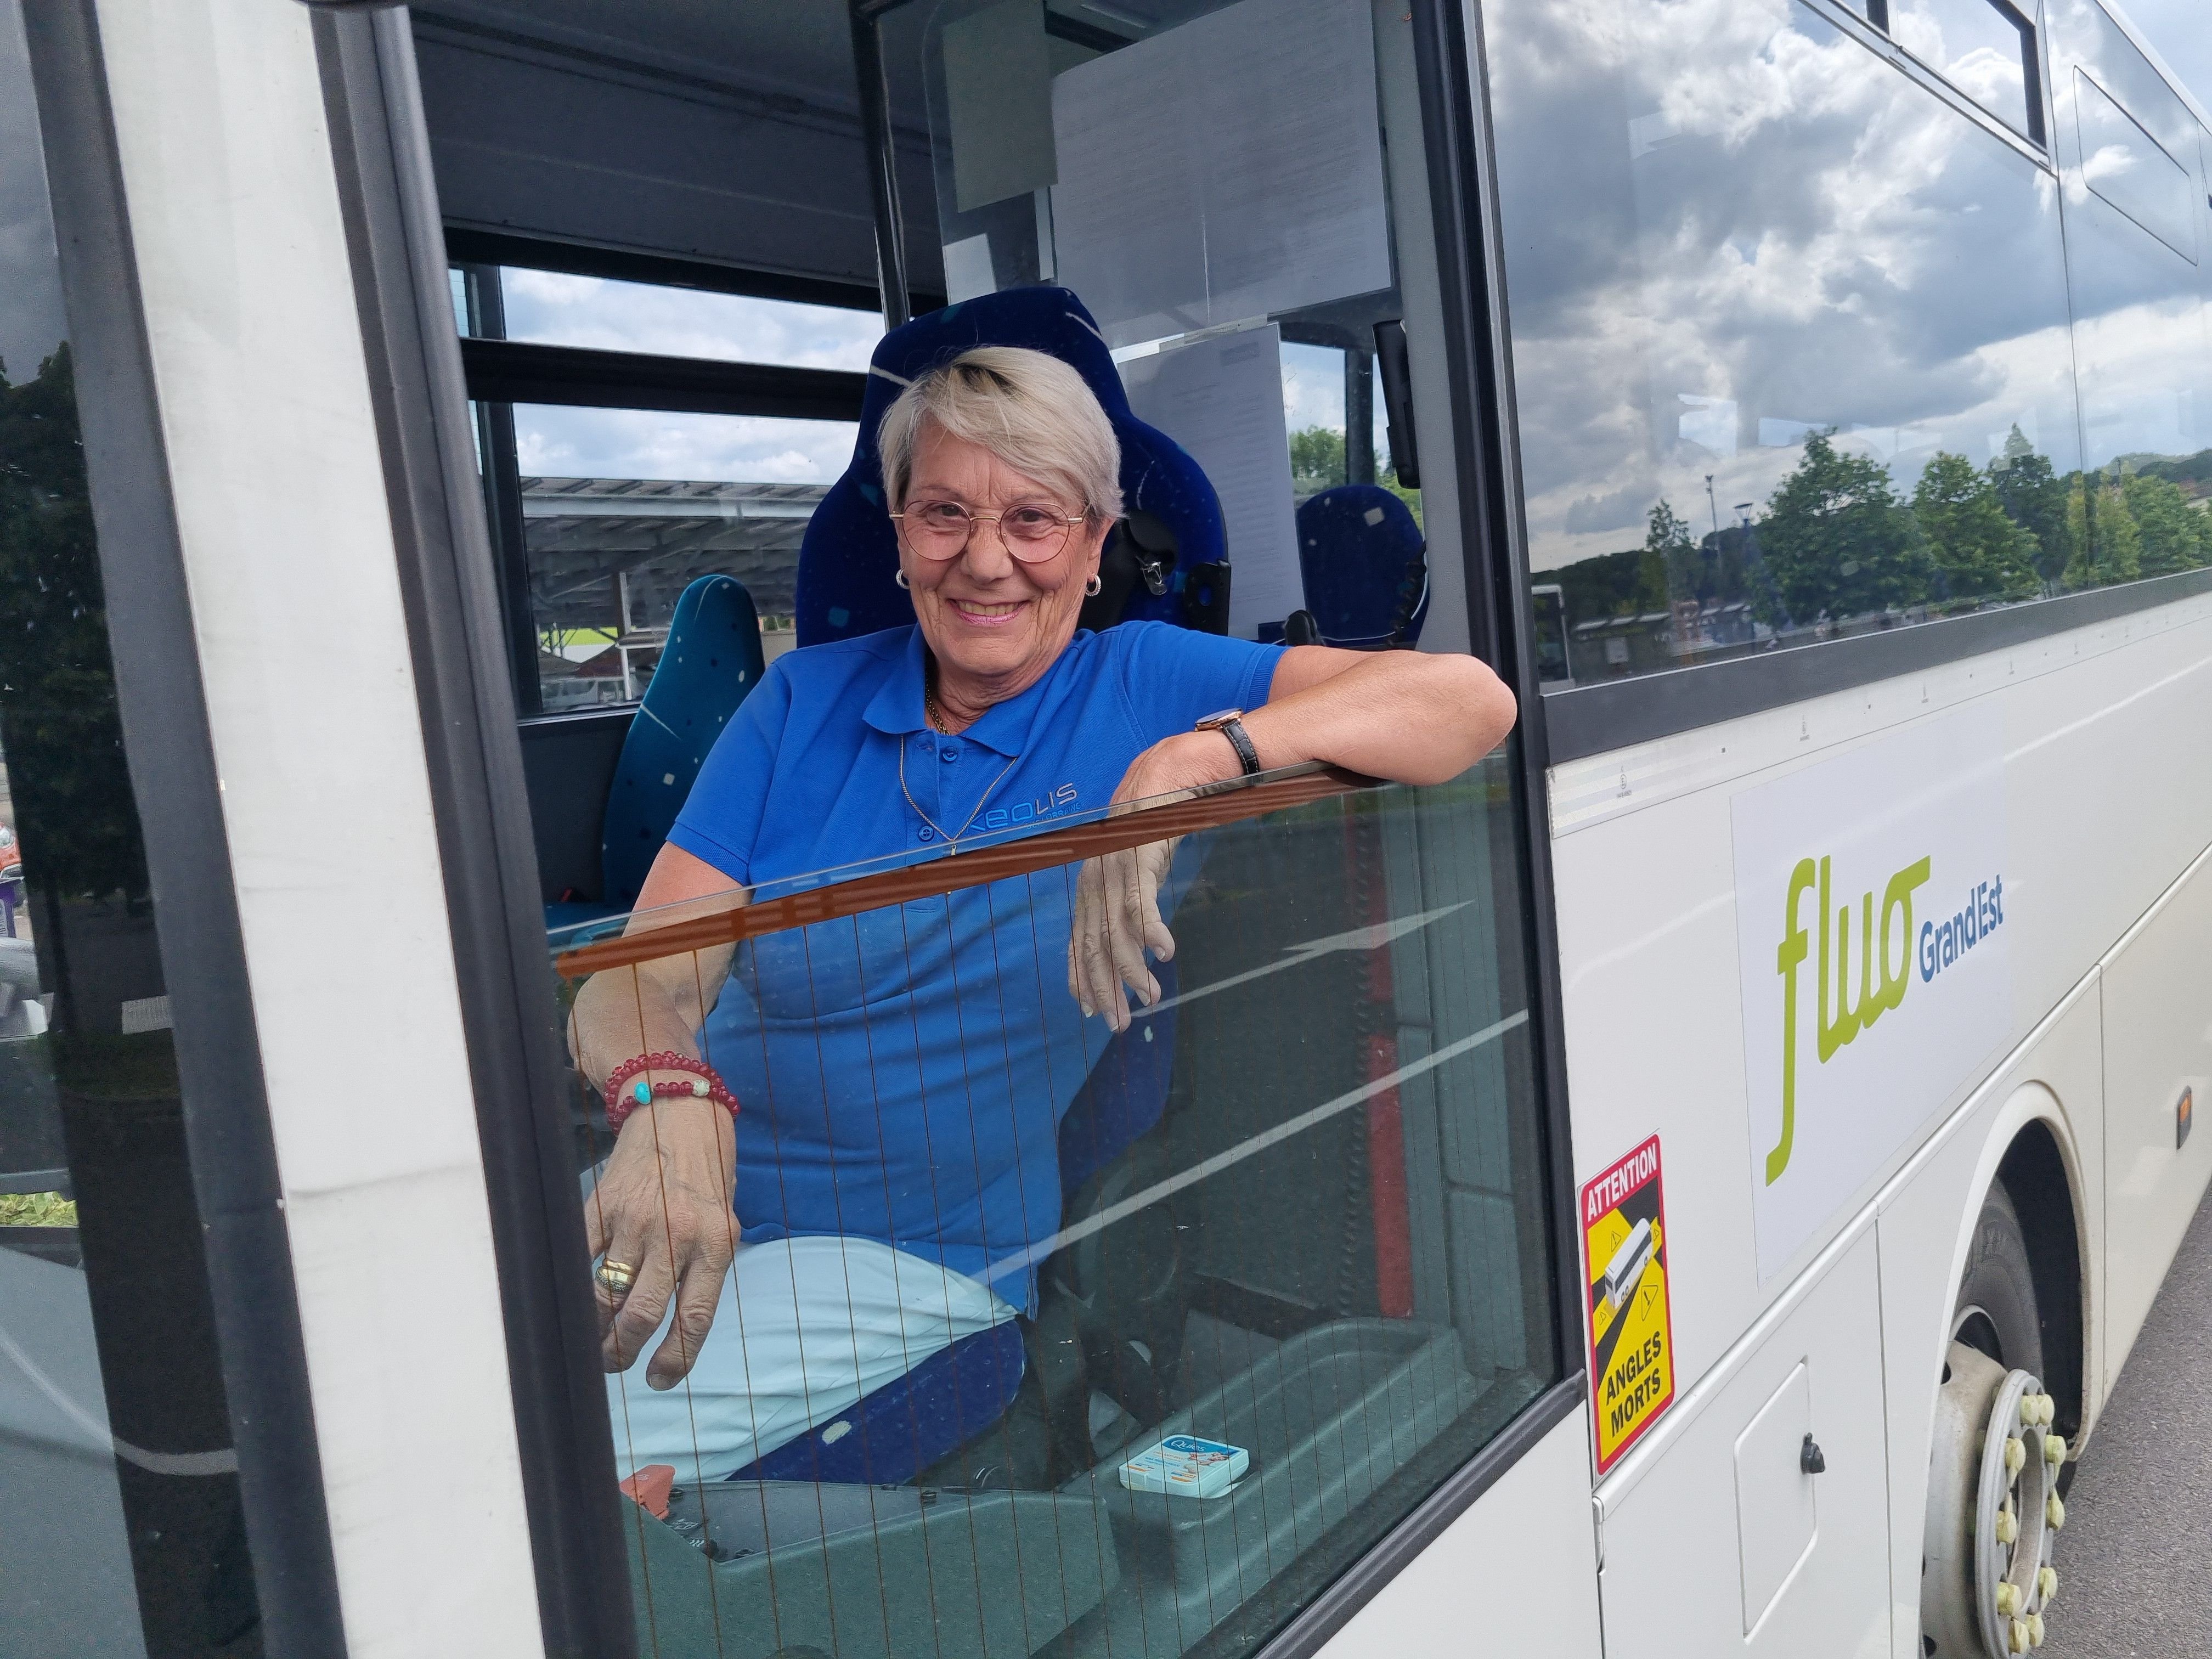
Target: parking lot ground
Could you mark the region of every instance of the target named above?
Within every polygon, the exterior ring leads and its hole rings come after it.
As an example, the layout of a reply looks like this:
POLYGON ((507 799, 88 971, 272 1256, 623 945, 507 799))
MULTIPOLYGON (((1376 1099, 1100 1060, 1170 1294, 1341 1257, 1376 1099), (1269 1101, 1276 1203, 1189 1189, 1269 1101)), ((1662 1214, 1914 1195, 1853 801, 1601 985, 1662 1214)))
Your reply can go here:
POLYGON ((2061 1585, 2043 1653, 2062 1659, 2166 1659, 2212 1653, 2212 1201, 2197 1215, 2081 1462, 2056 1555, 2061 1585))

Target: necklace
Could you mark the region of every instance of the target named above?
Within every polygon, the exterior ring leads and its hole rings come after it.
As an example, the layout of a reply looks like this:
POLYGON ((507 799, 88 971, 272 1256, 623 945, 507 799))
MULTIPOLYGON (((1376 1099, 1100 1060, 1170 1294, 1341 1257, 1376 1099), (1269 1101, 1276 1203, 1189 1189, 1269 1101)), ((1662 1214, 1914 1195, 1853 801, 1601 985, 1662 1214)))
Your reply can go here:
POLYGON ((901 789, 908 805, 927 826, 950 846, 968 831, 999 785, 1010 772, 1019 757, 1011 758, 985 791, 958 830, 949 833, 924 811, 912 795, 905 779, 904 761, 907 744, 902 738, 899 747, 898 775, 901 789))

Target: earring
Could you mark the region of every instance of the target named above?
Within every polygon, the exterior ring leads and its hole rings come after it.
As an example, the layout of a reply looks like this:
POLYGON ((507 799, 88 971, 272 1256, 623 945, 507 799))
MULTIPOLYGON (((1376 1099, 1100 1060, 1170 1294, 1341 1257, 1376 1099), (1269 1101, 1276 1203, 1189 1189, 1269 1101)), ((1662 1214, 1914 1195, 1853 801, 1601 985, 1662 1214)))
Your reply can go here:
POLYGON ((894 581, 900 589, 910 591, 910 583, 903 568, 895 571, 894 581))
POLYGON ((1097 597, 1103 590, 1103 581, 1099 575, 1094 574, 1087 581, 1085 586, 1085 592, 1087 596, 1097 597))

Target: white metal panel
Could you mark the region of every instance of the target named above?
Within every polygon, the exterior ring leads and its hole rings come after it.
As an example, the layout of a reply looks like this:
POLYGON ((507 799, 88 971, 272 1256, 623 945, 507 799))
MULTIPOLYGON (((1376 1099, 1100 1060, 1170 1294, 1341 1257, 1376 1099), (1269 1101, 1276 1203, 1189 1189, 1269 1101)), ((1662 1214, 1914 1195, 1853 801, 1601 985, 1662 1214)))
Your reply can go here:
POLYGON ((2006 889, 2015 1047, 2085 976, 2204 846, 2212 816, 2212 596, 2202 596, 2030 643, 1554 769, 1550 783, 1576 1179, 1583 1181, 1656 1130, 1665 1149, 1679 1387, 1690 1385, 1738 1340, 1792 1273, 1808 1263, 1983 1079, 1963 1083, 1844 1200, 1763 1292, 1755 1273, 1745 1062, 1729 808, 1735 793, 1903 727, 1986 699, 2002 707, 2008 817, 2006 889))
POLYGON ((521 1654, 542 1650, 487 1206, 394 548, 308 13, 287 0, 100 0, 98 13, 217 763, 294 1262, 343 1616, 353 1655, 521 1654))
MULTIPOLYGON (((1875 1656, 1890 1653, 1888 1516, 1876 1245, 1869 1226, 1826 1261, 1815 1282, 1801 1282, 1787 1314, 1702 1395, 1680 1402, 1661 1456, 1655 1444, 1638 1448, 1599 1488, 1602 1520, 1601 1591, 1608 1651, 1647 1659, 1704 1659, 1734 1652, 1810 1659, 1823 1656, 1875 1656), (1802 1367, 1809 1398, 1809 1426, 1826 1457, 1826 1473, 1795 1479, 1810 1484, 1817 1519, 1808 1547, 1794 1552, 1779 1587, 1747 1608, 1742 1529, 1767 1517, 1739 1510, 1738 1443, 1751 1455, 1795 1459, 1797 1449, 1774 1437, 1745 1433, 1802 1367)), ((1760 1470, 1751 1484, 1768 1492, 1790 1484, 1790 1474, 1760 1470)))
POLYGON ((1545 1659, 1595 1659, 1601 1652, 1595 1540, 1589 1501, 1589 1428, 1586 1405, 1557 1424, 1440 1536, 1381 1590, 1322 1650, 1326 1659, 1409 1659, 1410 1655, 1543 1656, 1545 1659))
MULTIPOLYGON (((2106 1172, 2111 1188, 2106 1241, 2110 1295, 2102 1379, 2108 1388, 2124 1363, 2212 1175, 2212 1133, 2196 1133, 2177 1147, 2177 1102, 2185 1089, 2191 1096, 2193 1114, 2212 1105, 2212 975, 2205 966, 2212 939, 2212 865, 2203 863, 2115 953, 2105 971, 2103 1001, 2106 1172)), ((2141 803, 2147 811, 2161 810, 2154 796, 2141 803)))

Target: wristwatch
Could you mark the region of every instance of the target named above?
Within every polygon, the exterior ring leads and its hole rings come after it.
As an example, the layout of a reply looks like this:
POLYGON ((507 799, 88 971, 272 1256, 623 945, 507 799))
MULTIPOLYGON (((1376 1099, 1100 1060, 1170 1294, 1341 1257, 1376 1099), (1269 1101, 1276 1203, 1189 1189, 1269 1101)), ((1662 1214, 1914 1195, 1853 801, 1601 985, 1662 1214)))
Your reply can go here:
POLYGON ((1243 776, 1252 776, 1262 770, 1256 751, 1241 722, 1243 709, 1232 708, 1206 715, 1195 722, 1194 729, 1199 731, 1218 731, 1227 738, 1237 754, 1243 776))

